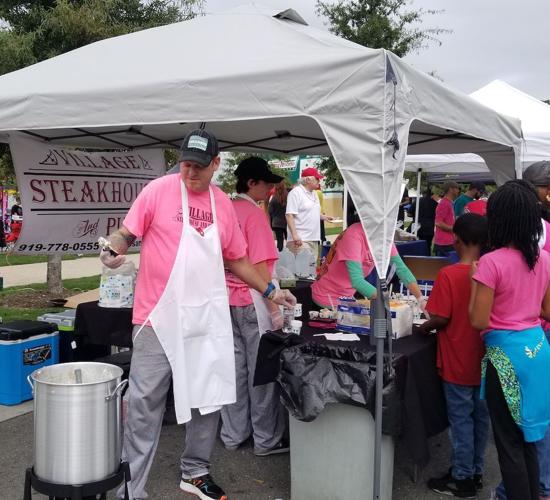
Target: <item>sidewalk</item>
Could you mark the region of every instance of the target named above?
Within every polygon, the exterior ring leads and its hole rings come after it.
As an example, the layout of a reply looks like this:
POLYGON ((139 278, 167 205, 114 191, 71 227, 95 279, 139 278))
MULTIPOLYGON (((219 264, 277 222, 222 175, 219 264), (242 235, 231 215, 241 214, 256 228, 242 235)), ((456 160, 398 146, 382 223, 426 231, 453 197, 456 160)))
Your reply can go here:
MULTIPOLYGON (((47 263, 36 263, 34 264, 29 264, 0 267, 0 275, 4 280, 3 284, 4 288, 35 283, 44 283, 47 279, 47 263)), ((86 277, 101 274, 102 266, 97 255, 92 257, 84 257, 73 260, 62 261, 62 279, 66 279, 86 277)), ((139 254, 130 254, 127 259, 134 262, 137 268, 139 265, 139 254)))

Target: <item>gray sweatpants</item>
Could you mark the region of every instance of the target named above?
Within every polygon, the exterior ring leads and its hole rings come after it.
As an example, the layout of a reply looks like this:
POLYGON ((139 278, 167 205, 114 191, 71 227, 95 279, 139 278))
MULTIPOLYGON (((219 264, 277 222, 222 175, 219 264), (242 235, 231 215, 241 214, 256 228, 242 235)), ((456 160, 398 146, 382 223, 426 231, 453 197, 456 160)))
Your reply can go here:
MULTIPOLYGON (((131 474, 130 495, 132 499, 148 499, 145 486, 159 440, 165 408, 166 396, 170 385, 171 371, 170 364, 152 327, 145 326, 134 341, 129 379, 127 417, 124 429, 123 460, 129 461, 131 474)), ((219 418, 219 411, 204 416, 197 410, 192 410, 192 420, 186 424, 186 433, 185 446, 181 459, 182 478, 198 477, 208 473, 210 464, 210 456, 215 443, 219 418)), ((122 486, 117 493, 118 497, 123 499, 124 491, 122 486)), ((135 336, 139 327, 135 325, 133 335, 135 336)))
POLYGON ((253 387, 253 381, 260 338, 256 313, 253 305, 240 307, 234 306, 230 307, 233 331, 236 373, 237 402, 231 405, 224 406, 221 411, 222 423, 221 438, 227 448, 234 448, 244 442, 252 434, 256 453, 273 448, 281 440, 284 430, 284 417, 279 395, 279 386, 274 383, 253 387))

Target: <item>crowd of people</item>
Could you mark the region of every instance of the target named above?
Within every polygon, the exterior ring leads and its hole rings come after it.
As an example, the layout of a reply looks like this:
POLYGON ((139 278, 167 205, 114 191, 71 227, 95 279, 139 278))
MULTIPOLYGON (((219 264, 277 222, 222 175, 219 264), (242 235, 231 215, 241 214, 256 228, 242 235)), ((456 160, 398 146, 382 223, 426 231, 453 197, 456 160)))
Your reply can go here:
MULTIPOLYGON (((236 450, 251 437, 257 457, 288 452, 289 445, 284 436, 284 417, 276 384, 252 386, 260 334, 281 328, 283 321, 280 305, 291 307, 297 302, 290 292, 279 288, 273 276, 278 254, 286 245, 294 254, 307 248, 318 257, 322 221, 332 219, 324 214, 317 192, 322 175, 314 168, 304 169, 298 185, 288 192, 283 178, 272 172, 264 159, 249 156, 235 170, 237 197, 232 201, 210 182, 220 162, 217 138, 203 129, 192 131, 184 140, 179 158, 180 175, 167 175, 148 184, 133 204, 120 229, 109 236, 109 244, 101 251, 100 258, 107 267, 118 267, 135 238, 142 238, 141 264, 136 287, 133 315, 134 331, 123 454, 131 469, 131 495, 133 499, 147 498, 145 487, 159 438, 170 376, 173 380, 176 421, 186 424, 185 446, 181 459, 181 489, 204 499, 226 500, 225 492, 210 475, 210 458, 221 418, 220 438, 228 450, 236 450), (269 218, 259 204, 268 202, 269 218)), ((428 240, 432 220, 435 254, 446 255, 453 249, 458 253, 459 262, 441 269, 427 304, 413 275, 393 248, 391 260, 399 276, 428 317, 421 329, 426 333, 437 331, 437 365, 444 387, 452 439, 452 466, 444 476, 431 479, 427 486, 438 492, 471 499, 482 486, 485 448, 491 420, 503 482, 495 491, 496 498, 515 500, 550 498, 550 447, 545 438, 550 419, 550 384, 542 383, 550 358, 550 349, 544 331, 550 318, 550 240, 545 206, 550 206, 550 161, 526 170, 527 181, 510 181, 492 194, 483 211, 471 206, 485 193, 485 186, 475 182, 459 197, 459 185, 448 181, 443 187, 443 197, 438 203, 429 191, 420 199, 421 227, 428 240)), ((332 307, 339 296, 359 295, 375 299, 376 289, 364 279, 375 266, 362 226, 356 221, 337 237, 312 287, 312 300, 320 307, 332 307)))

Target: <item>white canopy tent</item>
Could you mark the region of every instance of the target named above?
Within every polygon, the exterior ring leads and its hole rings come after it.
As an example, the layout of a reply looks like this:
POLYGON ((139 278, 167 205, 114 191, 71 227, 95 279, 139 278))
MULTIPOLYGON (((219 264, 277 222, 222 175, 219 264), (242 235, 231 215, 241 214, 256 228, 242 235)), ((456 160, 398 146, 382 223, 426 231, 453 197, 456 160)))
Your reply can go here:
MULTIPOLYGON (((520 119, 524 138, 521 160, 522 171, 533 163, 550 158, 550 106, 501 80, 495 80, 469 95, 480 103, 500 113, 520 119)), ((417 155, 407 155, 406 160, 406 170, 418 172, 417 185, 419 191, 421 181, 420 177, 422 173, 427 173, 432 178, 440 181, 445 178, 470 181, 475 180, 491 180, 493 176, 482 156, 469 153, 465 154, 417 155)), ((414 220, 418 222, 418 212, 419 204, 417 203, 417 212, 414 220)))
POLYGON ((294 10, 275 12, 253 4, 239 9, 101 41, 0 77, 0 136, 5 142, 16 131, 64 145, 90 148, 178 147, 186 132, 204 123, 218 137, 223 151, 234 151, 333 154, 361 218, 380 276, 385 277, 397 214, 405 154, 410 153, 455 153, 474 152, 483 156, 498 182, 513 178, 520 167, 521 130, 518 121, 502 116, 411 67, 388 51, 368 49, 309 26, 294 10))
MULTIPOLYGON (((26 133, 43 140, 70 146, 91 148, 178 147, 186 132, 204 123, 217 137, 223 151, 276 152, 326 155, 332 153, 360 215, 380 278, 386 275, 398 208, 406 153, 476 153, 482 155, 499 182, 513 178, 520 168, 521 131, 519 121, 500 115, 414 69, 386 50, 371 50, 311 27, 294 11, 275 12, 252 4, 235 10, 101 41, 24 69, 0 77, 0 138, 7 142, 16 133, 26 133)), ((382 410, 382 375, 377 380, 374 498, 379 498, 380 456, 382 410)), ((377 373, 382 373, 384 340, 387 324, 378 306, 374 334, 377 344, 377 373)))
MULTIPOLYGON (((494 81, 469 95, 480 103, 502 114, 520 119, 524 138, 521 162, 523 170, 533 163, 550 158, 550 105, 539 100, 500 80, 494 81)), ((433 174, 460 174, 461 178, 470 175, 474 178, 492 178, 492 174, 482 156, 471 154, 465 154, 417 155, 413 154, 406 157, 406 170, 416 172, 420 170, 424 173, 433 174)))

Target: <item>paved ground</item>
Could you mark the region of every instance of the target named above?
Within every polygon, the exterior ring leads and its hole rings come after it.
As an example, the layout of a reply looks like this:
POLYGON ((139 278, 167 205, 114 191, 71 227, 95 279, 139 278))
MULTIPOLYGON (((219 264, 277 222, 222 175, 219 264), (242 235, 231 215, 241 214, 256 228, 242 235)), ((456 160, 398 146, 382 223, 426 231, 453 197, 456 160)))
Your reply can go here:
MULTIPOLYGON (((23 285, 46 282, 47 274, 47 263, 29 264, 0 267, 0 274, 4 279, 4 287, 23 285)), ((62 266, 62 278, 65 279, 86 277, 101 274, 101 263, 96 255, 92 257, 84 257, 73 260, 63 261, 62 266)), ((137 268, 139 264, 139 254, 133 254, 126 257, 135 263, 137 268)))
MULTIPOLYGON (((253 456, 251 446, 232 452, 227 451, 218 443, 213 458, 212 474, 225 488, 231 500, 290 500, 289 455, 260 458, 253 456)), ((0 462, 0 498, 9 500, 22 498, 25 469, 33 463, 32 441, 33 429, 33 414, 29 413, 0 423, 0 441, 1 445, 0 462)), ((158 451, 152 470, 148 485, 150 499, 159 500, 190 500, 196 498, 185 494, 178 489, 179 480, 178 465, 184 433, 182 426, 170 425, 163 428, 158 451)), ((432 475, 445 472, 448 466, 448 452, 449 442, 445 432, 431 440, 432 461, 423 472, 423 477, 416 485, 410 480, 411 465, 404 450, 398 445, 396 451, 393 496, 393 500, 434 500, 448 498, 431 492, 425 487, 425 480, 432 475)), ((499 475, 494 446, 491 442, 487 451, 487 464, 485 476, 486 487, 477 497, 481 500, 489 499, 490 486, 494 486, 499 481, 499 475)), ((318 500, 317 495, 310 498, 295 498, 291 500, 318 500)), ((357 499, 371 500, 358 492, 357 499)), ((47 497, 36 494, 32 498, 42 500, 47 497)), ((342 482, 350 479, 343 477, 342 482)))

